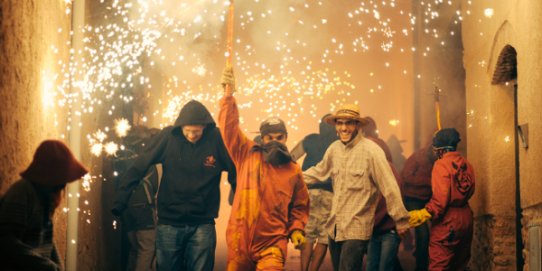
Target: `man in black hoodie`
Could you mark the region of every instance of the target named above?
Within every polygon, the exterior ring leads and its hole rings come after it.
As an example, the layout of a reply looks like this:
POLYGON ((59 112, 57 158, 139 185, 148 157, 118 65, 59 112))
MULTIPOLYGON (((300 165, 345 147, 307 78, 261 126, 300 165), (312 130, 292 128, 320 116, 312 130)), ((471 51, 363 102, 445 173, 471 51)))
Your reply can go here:
POLYGON ((117 216, 121 215, 126 207, 127 201, 134 186, 143 178, 149 167, 155 164, 162 164, 163 173, 157 197, 157 205, 158 221, 156 237, 157 270, 213 270, 216 241, 215 219, 218 215, 220 196, 219 188, 222 171, 229 171, 228 178, 233 190, 235 189, 235 168, 227 152, 217 127, 208 110, 199 102, 193 100, 187 103, 182 109, 174 125, 164 128, 156 137, 145 152, 139 156, 121 179, 119 192, 112 211, 117 216))

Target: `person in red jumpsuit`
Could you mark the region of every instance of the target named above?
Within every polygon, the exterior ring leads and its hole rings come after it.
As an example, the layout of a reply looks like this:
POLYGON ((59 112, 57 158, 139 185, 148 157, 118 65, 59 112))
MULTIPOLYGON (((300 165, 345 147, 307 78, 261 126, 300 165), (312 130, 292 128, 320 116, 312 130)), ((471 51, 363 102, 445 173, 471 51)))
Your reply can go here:
POLYGON ((434 136, 432 143, 433 150, 438 158, 433 167, 432 174, 432 197, 423 209, 410 211, 409 225, 416 227, 431 219, 432 223, 429 248, 429 270, 464 270, 470 258, 471 243, 473 234, 473 213, 468 203, 475 190, 475 179, 473 167, 457 150, 457 145, 460 141, 460 135, 456 129, 452 128, 440 129, 434 136))
POLYGON ((227 271, 274 270, 284 270, 288 240, 289 238, 296 248, 300 248, 305 241, 304 229, 309 217, 309 196, 300 167, 293 161, 285 144, 288 135, 284 121, 276 117, 271 117, 262 122, 260 126, 261 143, 257 143, 247 138, 240 128, 239 112, 235 98, 233 97, 234 81, 233 68, 227 67, 224 72, 222 80, 224 88, 224 96, 220 101, 219 123, 222 136, 226 147, 237 169, 237 185, 229 221, 226 233, 226 238, 228 246, 227 271))

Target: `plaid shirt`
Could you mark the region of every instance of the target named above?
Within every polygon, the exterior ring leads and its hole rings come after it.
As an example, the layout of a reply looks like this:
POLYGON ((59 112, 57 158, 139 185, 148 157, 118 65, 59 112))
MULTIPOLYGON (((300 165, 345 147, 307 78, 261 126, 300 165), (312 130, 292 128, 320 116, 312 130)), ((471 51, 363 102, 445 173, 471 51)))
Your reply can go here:
POLYGON ((335 241, 354 240, 369 240, 372 233, 375 213, 380 191, 385 198, 390 216, 395 220, 397 229, 399 230, 408 228, 408 221, 409 215, 403 204, 399 188, 382 149, 375 143, 359 134, 356 138, 346 145, 339 141, 335 141, 328 149, 322 161, 304 172, 305 183, 314 183, 318 181, 324 181, 328 178, 332 177, 334 193, 331 212, 326 225, 327 232, 335 241))

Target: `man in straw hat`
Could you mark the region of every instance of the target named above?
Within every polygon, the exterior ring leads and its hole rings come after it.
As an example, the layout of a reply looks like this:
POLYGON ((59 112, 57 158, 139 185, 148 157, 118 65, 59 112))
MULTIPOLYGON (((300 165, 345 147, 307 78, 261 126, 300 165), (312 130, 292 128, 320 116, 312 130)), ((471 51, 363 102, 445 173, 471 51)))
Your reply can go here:
POLYGON ((302 172, 298 165, 294 163, 285 145, 287 138, 287 130, 284 122, 277 117, 269 118, 260 124, 261 145, 249 139, 241 131, 239 124, 239 114, 236 102, 233 96, 234 82, 233 69, 230 67, 225 69, 222 80, 225 96, 221 99, 219 119, 220 128, 226 147, 236 166, 238 174, 237 191, 235 195, 227 231, 228 255, 227 271, 237 270, 241 271, 256 270, 283 270, 287 252, 288 237, 296 247, 300 247, 304 242, 304 234, 303 230, 308 219, 309 205, 309 197, 306 185, 303 181, 302 172))
POLYGON ((53 240, 53 216, 56 209, 60 204, 66 184, 77 180, 89 172, 81 163, 77 161, 67 146, 62 142, 55 140, 46 140, 40 144, 35 153, 33 160, 28 168, 20 174, 22 178, 11 186, 2 199, 0 206, 0 261, 2 270, 61 270, 61 264, 53 240))
POLYGON ((334 195, 332 202, 332 208, 326 227, 329 238, 329 245, 332 262, 335 270, 361 270, 363 256, 367 251, 369 240, 372 235, 375 214, 380 192, 384 197, 387 204, 388 212, 395 222, 397 231, 400 236, 404 235, 408 228, 408 213, 403 204, 399 188, 383 150, 376 143, 363 137, 360 127, 368 122, 360 116, 358 105, 347 104, 340 107, 335 114, 329 116, 323 120, 334 125, 339 139, 330 145, 324 156, 323 160, 315 166, 310 168, 303 173, 306 183, 314 183, 332 178, 334 195))

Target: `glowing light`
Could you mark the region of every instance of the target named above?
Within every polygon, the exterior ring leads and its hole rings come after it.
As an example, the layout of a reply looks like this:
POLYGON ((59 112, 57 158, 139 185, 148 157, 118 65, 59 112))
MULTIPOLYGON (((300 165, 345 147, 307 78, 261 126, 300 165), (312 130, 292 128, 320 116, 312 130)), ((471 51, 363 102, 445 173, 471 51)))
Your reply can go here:
POLYGON ((508 143, 511 141, 511 137, 509 136, 505 136, 504 140, 507 144, 508 143))
POLYGON ((99 157, 101 154, 103 149, 103 145, 100 143, 94 143, 96 144, 92 144, 91 147, 90 152, 97 157, 99 157))
POLYGON ((391 126, 395 127, 399 125, 400 121, 396 119, 393 119, 388 122, 391 126))
POLYGON ((114 142, 109 142, 105 144, 104 148, 105 152, 109 155, 116 155, 116 153, 118 150, 119 149, 117 144, 114 142))
MULTIPOLYGON (((91 190, 90 183, 91 185, 91 175, 87 174, 83 176, 82 179, 81 185, 82 185, 84 191, 88 191, 87 192, 91 190)), ((101 153, 101 150, 100 151, 101 153)))
POLYGON ((131 127, 127 119, 122 118, 120 119, 116 119, 115 122, 115 133, 116 133, 118 137, 125 137, 130 129, 131 129, 131 127))
POLYGON ((484 16, 488 18, 491 18, 493 16, 494 12, 495 11, 491 8, 487 8, 485 9, 484 10, 484 16))

